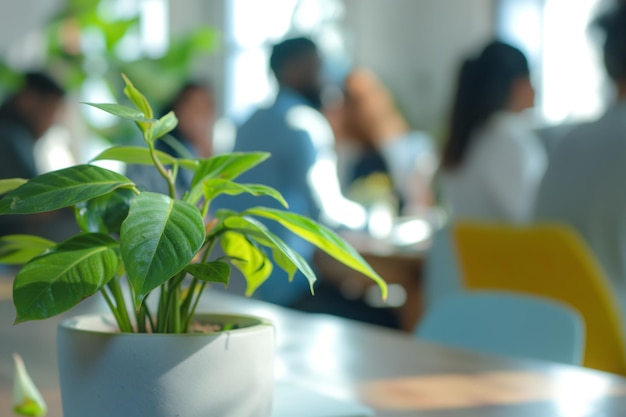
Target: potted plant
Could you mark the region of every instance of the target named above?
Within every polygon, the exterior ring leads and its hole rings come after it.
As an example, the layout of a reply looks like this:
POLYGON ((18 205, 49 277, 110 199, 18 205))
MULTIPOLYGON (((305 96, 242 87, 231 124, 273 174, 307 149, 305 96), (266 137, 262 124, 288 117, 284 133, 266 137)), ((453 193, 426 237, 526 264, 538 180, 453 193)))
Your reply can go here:
POLYGON ((279 192, 264 185, 236 183, 237 176, 269 158, 267 153, 233 153, 202 160, 178 159, 156 150, 154 143, 176 127, 177 119, 172 112, 157 120, 145 98, 125 76, 125 94, 134 107, 112 104, 91 104, 109 113, 135 122, 141 131, 147 147, 111 147, 93 160, 114 160, 132 164, 153 165, 168 186, 169 195, 141 191, 125 176, 91 164, 74 166, 30 179, 0 180, 0 215, 41 213, 71 207, 82 232, 58 244, 32 235, 7 236, 0 240, 0 261, 23 265, 14 279, 13 298, 17 313, 16 323, 49 318, 65 311, 95 293, 103 294, 112 316, 81 316, 61 323, 58 334, 58 349, 64 417, 150 416, 154 417, 269 416, 272 395, 274 342, 273 327, 263 319, 243 316, 195 314, 198 302, 207 283, 227 284, 231 265, 241 270, 247 282, 247 295, 251 295, 270 275, 274 264, 293 277, 299 269, 312 286, 316 276, 305 260, 265 227, 262 221, 275 221, 347 265, 374 279, 386 297, 386 284, 347 243, 330 230, 309 219, 287 211, 255 207, 239 213, 223 209, 209 217, 210 202, 219 194, 248 194, 269 196, 287 206, 279 192), (194 171, 192 185, 183 195, 177 195, 175 184, 180 168, 194 171), (213 249, 219 244, 225 256, 216 260, 213 249))

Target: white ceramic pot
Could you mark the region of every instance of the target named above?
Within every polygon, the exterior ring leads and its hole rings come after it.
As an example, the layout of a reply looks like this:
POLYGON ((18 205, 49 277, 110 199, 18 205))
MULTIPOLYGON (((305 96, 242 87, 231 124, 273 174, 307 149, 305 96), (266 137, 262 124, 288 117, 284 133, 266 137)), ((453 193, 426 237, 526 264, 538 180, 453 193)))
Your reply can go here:
POLYGON ((211 334, 168 335, 164 334, 123 334, 115 332, 116 326, 112 318, 95 315, 85 315, 61 322, 58 331, 58 358, 64 417, 268 417, 271 411, 274 377, 274 329, 268 322, 254 317, 230 315, 197 315, 200 323, 235 323, 243 328, 211 334))

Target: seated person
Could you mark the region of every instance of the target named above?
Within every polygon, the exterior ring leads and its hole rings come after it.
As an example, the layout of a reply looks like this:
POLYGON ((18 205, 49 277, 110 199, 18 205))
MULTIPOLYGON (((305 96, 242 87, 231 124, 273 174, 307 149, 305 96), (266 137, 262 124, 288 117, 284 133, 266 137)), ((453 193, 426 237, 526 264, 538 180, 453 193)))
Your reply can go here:
MULTIPOLYGON (((64 89, 45 73, 33 72, 24 75, 22 86, 13 94, 4 101, 0 107, 0 180, 13 177, 29 179, 39 174, 34 151, 36 143, 53 125, 64 103, 64 89)), ((59 222, 60 212, 55 212, 28 216, 0 216, 0 235, 32 233, 58 240, 67 235, 67 231, 59 231, 55 224, 59 222)))
POLYGON ((373 73, 366 70, 354 70, 345 81, 343 103, 336 103, 326 111, 335 134, 339 176, 344 192, 358 202, 365 203, 363 194, 375 194, 395 201, 396 214, 400 214, 401 206, 416 207, 429 206, 431 201, 430 190, 430 182, 436 163, 431 139, 425 134, 410 131, 408 125, 396 107, 390 94, 373 73))
POLYGON ((626 3, 622 3, 597 21, 605 36, 603 51, 605 67, 616 87, 617 100, 599 120, 577 127, 561 140, 551 155, 550 164, 540 188, 535 215, 538 221, 562 221, 574 227, 590 245, 611 283, 626 315, 626 188, 621 180, 626 174, 626 3))
POLYGON ((2 103, 0 107, 0 144, 2 148, 0 155, 0 178, 9 178, 16 177, 28 179, 38 175, 34 152, 35 144, 52 126, 63 104, 64 90, 53 80, 48 76, 42 73, 29 73, 24 76, 24 82, 21 88, 2 103))
POLYGON ((524 118, 523 111, 533 106, 534 96, 527 59, 520 50, 501 42, 491 42, 477 58, 470 58, 463 63, 459 76, 446 143, 445 142, 440 170, 440 185, 444 204, 450 210, 452 218, 468 218, 518 223, 530 221, 538 187, 545 170, 547 162, 545 150, 538 137, 532 132, 529 122, 524 118))

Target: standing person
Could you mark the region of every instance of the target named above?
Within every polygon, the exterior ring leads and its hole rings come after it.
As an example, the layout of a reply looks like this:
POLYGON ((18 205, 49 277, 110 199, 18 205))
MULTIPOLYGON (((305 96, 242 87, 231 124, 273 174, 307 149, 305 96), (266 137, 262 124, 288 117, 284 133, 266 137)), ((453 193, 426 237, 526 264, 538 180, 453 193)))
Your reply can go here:
POLYGON ((0 145, 2 149, 0 153, 0 178, 18 177, 28 179, 38 175, 34 152, 35 144, 52 126, 63 104, 64 90, 54 80, 44 73, 33 72, 25 74, 22 87, 0 105, 0 145))
POLYGON ((541 185, 536 208, 536 218, 540 220, 562 221, 574 227, 583 237, 591 247, 609 279, 626 315, 626 188, 623 180, 626 176, 626 3, 621 3, 596 22, 605 35, 603 49, 604 63, 609 76, 616 86, 617 100, 598 121, 579 126, 564 137, 551 155, 550 166, 541 185))
MULTIPOLYGON (((347 200, 342 196, 336 173, 336 159, 333 148, 334 138, 328 122, 320 112, 322 87, 321 76, 322 61, 316 45, 309 39, 300 37, 286 40, 273 46, 270 61, 270 67, 278 82, 279 90, 273 104, 266 108, 259 109, 238 129, 234 151, 239 152, 262 151, 271 153, 271 158, 239 178, 244 183, 261 183, 275 188, 283 194, 293 212, 313 218, 319 218, 334 226, 362 227, 365 223, 365 210, 360 206, 347 200)), ((258 289, 256 294, 260 299, 289 306, 309 290, 305 279, 296 279, 287 287, 278 280, 272 279, 258 289)), ((214 205, 237 209, 243 209, 256 205, 277 206, 272 199, 239 197, 225 198, 214 205)), ((312 261, 313 247, 279 227, 271 229, 306 259, 312 261)))
POLYGON ((441 171, 441 185, 444 203, 448 204, 453 218, 469 218, 519 223, 530 220, 538 187, 546 168, 547 160, 543 146, 538 138, 531 130, 522 112, 534 105, 534 95, 527 59, 520 50, 501 42, 496 41, 489 44, 478 57, 464 61, 460 72, 448 135, 442 156, 441 171))

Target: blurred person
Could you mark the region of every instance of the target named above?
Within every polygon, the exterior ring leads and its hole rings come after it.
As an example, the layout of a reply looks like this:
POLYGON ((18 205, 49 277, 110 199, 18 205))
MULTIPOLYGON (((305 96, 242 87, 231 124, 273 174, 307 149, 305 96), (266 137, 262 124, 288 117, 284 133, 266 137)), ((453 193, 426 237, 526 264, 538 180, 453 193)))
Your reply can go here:
POLYGON ((461 66, 447 139, 443 151, 440 173, 440 184, 444 203, 450 209, 452 218, 466 218, 519 223, 531 220, 537 191, 547 164, 545 150, 539 139, 532 131, 524 111, 534 106, 534 95, 527 59, 520 50, 502 42, 494 41, 485 47, 479 57, 467 59, 461 66))
POLYGON ((62 87, 46 74, 37 72, 25 73, 23 84, 20 89, 4 101, 0 107, 0 145, 3 149, 0 153, 0 178, 18 177, 28 179, 38 175, 34 151, 36 142, 52 127, 64 103, 64 91, 62 87))
MULTIPOLYGON (((186 82, 178 91, 169 103, 164 108, 163 115, 173 111, 178 119, 178 124, 175 129, 156 143, 157 149, 177 158, 210 158, 213 153, 213 129, 216 117, 215 110, 215 100, 213 92, 210 86, 196 82, 186 82)), ((127 175, 134 180, 143 189, 167 193, 167 187, 164 180, 153 167, 134 165, 130 165, 127 171, 127 175)), ((181 194, 190 187, 193 176, 193 172, 181 168, 178 174, 176 187, 181 194)))
MULTIPOLYGON (((48 75, 40 72, 31 72, 24 75, 21 87, 4 101, 0 107, 0 179, 15 177, 29 179, 39 174, 35 154, 35 145, 54 124, 64 105, 64 89, 48 75)), ((69 212, 57 211, 27 216, 0 216, 0 235, 19 234, 37 234, 53 240, 60 240, 72 234, 75 229, 69 212)))
MULTIPOLYGON (((314 41, 301 37, 285 40, 273 46, 270 59, 270 67, 279 85, 279 90, 274 102, 269 107, 258 109, 238 130, 234 148, 235 152, 263 151, 271 153, 271 158, 238 178, 242 183, 260 183, 273 187, 282 193, 289 204, 290 211, 313 218, 319 218, 332 226, 343 226, 353 228, 363 227, 365 223, 365 212, 362 207, 344 198, 336 175, 336 158, 333 147, 334 139, 332 131, 327 121, 321 113, 323 84, 321 80, 322 60, 314 41)), ((283 305, 292 305, 301 297, 309 293, 308 283, 299 275, 289 286, 277 279, 271 279, 258 289, 256 296, 261 299, 283 305)), ((279 208, 278 204, 269 198, 239 197, 223 197, 212 206, 242 210, 255 205, 262 205, 279 208)), ((308 261, 312 261, 314 247, 278 226, 270 229, 308 261)), ((281 273, 275 269, 274 275, 281 273)))
POLYGON ((400 214, 401 206, 418 207, 429 206, 431 202, 430 189, 430 181, 436 162, 431 139, 425 134, 411 131, 406 121, 398 110, 390 93, 373 73, 367 70, 357 69, 350 73, 345 81, 343 102, 328 109, 327 113, 335 134, 339 176, 344 192, 352 197, 350 190, 358 194, 363 192, 362 188, 386 188, 398 204, 395 215, 400 214))
POLYGON ((626 189, 622 181, 626 174, 626 4, 622 2, 597 20, 596 25, 605 35, 603 50, 604 63, 608 74, 616 87, 617 100, 598 121, 578 126, 562 139, 551 154, 550 164, 540 188, 535 215, 536 219, 543 221, 561 221, 573 226, 585 239, 595 254, 611 283, 622 308, 623 315, 626 316, 626 189))
POLYGON ((178 92, 170 103, 165 108, 164 115, 173 110, 178 119, 178 125, 175 130, 170 133, 169 138, 159 142, 160 150, 168 153, 173 156, 182 157, 186 155, 203 158, 208 158, 212 156, 213 128, 216 119, 215 110, 215 100, 213 92, 209 86, 195 82, 187 82, 178 92))

